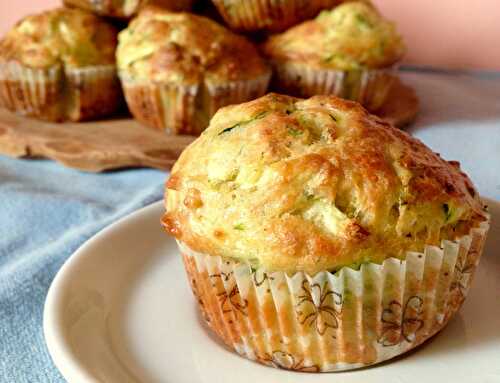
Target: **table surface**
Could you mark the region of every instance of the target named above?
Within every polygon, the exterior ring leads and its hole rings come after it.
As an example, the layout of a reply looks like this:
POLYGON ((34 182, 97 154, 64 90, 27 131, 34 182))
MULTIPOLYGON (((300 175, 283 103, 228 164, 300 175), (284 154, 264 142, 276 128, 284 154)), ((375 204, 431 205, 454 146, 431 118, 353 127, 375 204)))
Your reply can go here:
MULTIPOLYGON (((125 215, 162 197, 163 185, 167 175, 163 172, 149 169, 126 170, 95 174, 79 172, 45 160, 16 160, 0 156, 0 382, 54 382, 63 381, 50 359, 43 339, 42 326, 43 305, 49 285, 60 266, 83 242, 105 226, 125 215)), ((403 72, 403 80, 415 87, 421 101, 421 112, 416 122, 407 130, 446 158, 460 161, 465 172, 469 174, 482 195, 500 201, 500 75, 477 76, 450 74, 403 72)))

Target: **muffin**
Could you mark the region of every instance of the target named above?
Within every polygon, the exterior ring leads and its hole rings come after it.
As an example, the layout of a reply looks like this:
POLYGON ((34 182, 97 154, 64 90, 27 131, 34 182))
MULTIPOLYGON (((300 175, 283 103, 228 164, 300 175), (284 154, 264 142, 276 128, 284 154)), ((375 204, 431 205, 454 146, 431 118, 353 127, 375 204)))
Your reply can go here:
POLYGON ((193 0, 133 0, 131 1, 123 0, 63 0, 64 4, 71 7, 76 7, 88 10, 103 16, 127 19, 137 14, 141 7, 143 7, 148 4, 153 4, 174 11, 185 11, 191 8, 193 0))
POLYGON ((477 266, 488 227, 489 217, 473 185, 455 161, 445 161, 419 141, 369 113, 356 103, 325 95, 304 100, 270 93, 258 100, 223 108, 216 113, 206 131, 184 151, 173 168, 166 190, 166 212, 162 221, 166 229, 178 242, 192 288, 208 325, 227 345, 245 357, 276 367, 302 371, 331 371, 355 368, 377 363, 403 353, 422 343, 444 327, 463 302, 477 266))
POLYGON ((116 72, 114 55, 117 39, 117 30, 92 14, 81 10, 59 8, 24 18, 13 27, 0 42, 0 106, 21 114, 54 121, 70 120, 75 121, 85 120, 108 115, 114 112, 120 104, 121 90, 116 72))
POLYGON ((174 134, 199 134, 207 125, 210 118, 221 106, 250 100, 262 96, 266 91, 270 76, 270 70, 251 43, 241 36, 236 35, 213 21, 201 16, 185 13, 172 13, 156 7, 148 7, 142 11, 119 36, 117 55, 118 68, 128 106, 135 118, 147 125, 174 134))
POLYGON ((323 11, 313 20, 307 21, 290 29, 283 33, 271 37, 263 44, 263 51, 273 64, 275 77, 275 85, 278 91, 302 97, 308 97, 318 94, 331 94, 359 102, 372 111, 376 110, 384 103, 394 79, 393 67, 403 56, 405 49, 404 44, 393 23, 384 19, 373 6, 362 2, 349 2, 330 10, 323 11))
MULTIPOLYGON (((270 31, 281 31, 299 22, 315 16, 321 10, 331 8, 341 3, 350 0, 283 0, 279 1, 267 0, 212 0, 212 1, 225 21, 233 29, 243 31, 255 31, 259 30, 270 31)), ((371 2, 366 0, 367 4, 371 2)))

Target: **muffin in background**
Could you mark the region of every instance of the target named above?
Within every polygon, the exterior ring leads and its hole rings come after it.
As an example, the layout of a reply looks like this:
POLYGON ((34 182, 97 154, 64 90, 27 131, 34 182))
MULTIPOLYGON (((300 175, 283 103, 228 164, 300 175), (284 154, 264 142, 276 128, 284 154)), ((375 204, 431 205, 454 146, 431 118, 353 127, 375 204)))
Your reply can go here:
POLYGON ((284 33, 272 36, 262 45, 263 52, 271 60, 274 70, 274 84, 278 91, 302 97, 308 97, 318 94, 330 94, 360 102, 370 110, 375 111, 384 103, 394 79, 394 66, 402 57, 405 51, 405 46, 393 23, 384 19, 374 7, 363 2, 348 2, 330 10, 324 10, 314 20, 310 20, 291 28, 284 33))
POLYGON ((166 187, 164 227, 177 240, 194 294, 208 325, 230 347, 243 356, 275 367, 311 372, 343 370, 367 366, 399 355, 417 346, 442 329, 463 303, 478 263, 488 228, 489 217, 476 190, 457 162, 444 160, 419 141, 369 113, 358 104, 331 96, 318 96, 305 100, 270 94, 257 100, 220 109, 212 119, 209 128, 183 152, 174 167, 166 187))
POLYGON ((21 114, 54 121, 70 120, 75 121, 86 120, 105 116, 114 112, 121 103, 121 89, 116 73, 114 53, 117 41, 117 31, 110 25, 91 13, 77 9, 58 8, 26 17, 17 23, 0 42, 0 106, 21 114))
POLYGON ((206 128, 210 118, 220 106, 251 100, 264 94, 267 88, 271 73, 270 69, 259 55, 256 48, 246 39, 233 33, 211 20, 204 17, 186 13, 174 13, 155 7, 149 7, 141 11, 137 18, 133 19, 128 28, 120 32, 117 53, 117 62, 120 77, 129 109, 135 118, 147 125, 171 134, 198 134, 206 128))
MULTIPOLYGON (((321 9, 328 9, 349 0, 283 0, 279 1, 269 0, 212 0, 219 12, 230 28, 239 31, 281 31, 297 23, 315 16, 321 9)), ((370 4, 370 0, 364 1, 370 4)))
POLYGON ((71 7, 75 7, 88 10, 102 16, 121 18, 130 18, 137 14, 141 8, 149 4, 158 6, 173 11, 187 11, 191 9, 193 0, 121 0, 63 0, 64 4, 71 7))

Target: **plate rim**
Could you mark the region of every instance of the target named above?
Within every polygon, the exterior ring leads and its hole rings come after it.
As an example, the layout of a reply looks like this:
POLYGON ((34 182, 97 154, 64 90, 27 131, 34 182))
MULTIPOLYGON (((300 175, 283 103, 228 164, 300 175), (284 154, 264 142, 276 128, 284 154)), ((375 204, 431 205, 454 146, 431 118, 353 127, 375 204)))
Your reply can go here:
MULTIPOLYGON (((103 383, 81 363, 67 342, 67 338, 64 334, 64 327, 61 322, 61 312, 63 308, 65 285, 69 282, 67 276, 72 274, 70 270, 78 266, 83 256, 91 256, 93 246, 98 246, 102 239, 112 232, 131 225, 142 216, 154 213, 163 207, 163 200, 159 200, 130 213, 105 227, 89 238, 74 251, 64 262, 56 274, 50 285, 46 297, 43 310, 43 332, 46 345, 52 362, 64 379, 70 382, 82 382, 103 383)), ((500 208, 500 200, 481 196, 481 198, 486 205, 496 204, 500 208)))
POLYGON ((139 217, 147 214, 158 209, 163 205, 163 199, 149 204, 124 216, 100 230, 79 246, 64 262, 57 272, 49 287, 45 300, 43 310, 43 333, 48 352, 53 363, 63 378, 70 382, 89 382, 102 383, 84 367, 80 361, 76 358, 67 341, 63 333, 64 326, 61 325, 61 315, 58 315, 62 309, 64 289, 65 285, 69 283, 67 275, 71 275, 71 271, 81 260, 88 253, 88 249, 93 247, 111 232, 118 230, 125 225, 129 225, 139 217))

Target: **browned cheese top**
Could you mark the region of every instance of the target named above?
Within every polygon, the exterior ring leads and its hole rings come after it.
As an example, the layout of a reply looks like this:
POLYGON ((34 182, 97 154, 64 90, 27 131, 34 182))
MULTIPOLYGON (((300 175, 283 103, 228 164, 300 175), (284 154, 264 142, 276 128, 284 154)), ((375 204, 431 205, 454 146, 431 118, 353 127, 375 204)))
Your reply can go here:
POLYGON ((282 33, 270 37, 263 46, 264 53, 273 60, 280 62, 288 62, 320 69, 347 70, 372 69, 389 67, 401 59, 405 51, 405 46, 401 37, 396 31, 395 24, 385 19, 372 5, 362 2, 347 2, 333 9, 322 11, 315 19, 304 22, 282 33))
POLYGON ((269 70, 253 45, 245 38, 235 34, 224 27, 207 18, 188 13, 174 13, 155 7, 146 7, 119 36, 119 44, 117 52, 118 71, 131 79, 184 84, 199 84, 202 80, 210 84, 226 83, 230 81, 249 80, 266 74, 269 70))
POLYGON ((467 233, 485 219, 483 205, 469 178, 461 171, 457 162, 444 160, 418 140, 370 114, 358 104, 330 96, 317 96, 304 100, 273 93, 253 101, 220 109, 213 118, 207 130, 183 152, 173 169, 166 190, 166 213, 163 219, 167 231, 196 251, 244 261, 255 267, 291 272, 302 270, 312 274, 324 270, 336 270, 343 266, 357 267, 366 262, 380 262, 389 257, 403 258, 407 251, 422 251, 427 244, 440 245, 442 240, 454 239, 467 233))
POLYGON ((114 27, 93 14, 79 9, 58 8, 37 14, 28 16, 17 23, 0 42, 0 58, 10 61, 16 61, 26 66, 34 68, 47 68, 59 65, 76 68, 88 66, 115 64, 115 52, 117 41, 117 32, 114 27))

